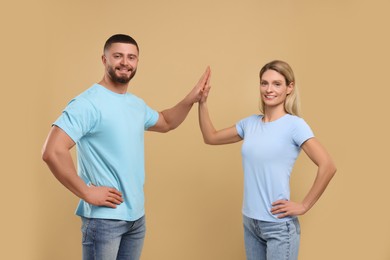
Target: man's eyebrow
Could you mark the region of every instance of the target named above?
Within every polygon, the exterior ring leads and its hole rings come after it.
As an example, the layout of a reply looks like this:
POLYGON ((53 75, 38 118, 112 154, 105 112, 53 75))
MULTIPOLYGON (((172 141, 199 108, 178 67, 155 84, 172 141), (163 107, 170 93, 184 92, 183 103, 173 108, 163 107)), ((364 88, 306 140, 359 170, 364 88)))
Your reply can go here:
POLYGON ((121 56, 125 56, 133 58, 138 58, 138 56, 139 55, 135 54, 130 53, 132 54, 127 54, 127 55, 121 52, 113 52, 112 55, 114 56, 118 55, 121 56))

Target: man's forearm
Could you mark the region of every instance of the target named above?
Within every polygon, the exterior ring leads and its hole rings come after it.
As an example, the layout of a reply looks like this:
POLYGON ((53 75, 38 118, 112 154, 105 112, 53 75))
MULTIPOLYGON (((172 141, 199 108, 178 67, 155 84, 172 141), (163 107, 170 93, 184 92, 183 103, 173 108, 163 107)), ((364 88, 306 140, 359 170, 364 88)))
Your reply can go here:
POLYGON ((81 199, 85 199, 86 193, 88 187, 80 177, 78 176, 72 159, 70 153, 58 152, 54 153, 44 156, 44 160, 53 174, 59 181, 62 184, 73 193, 81 199))
POLYGON ((193 103, 189 101, 186 98, 173 107, 169 109, 163 110, 161 113, 163 116, 167 124, 169 129, 167 130, 172 130, 176 128, 184 121, 187 116, 193 105, 193 103))

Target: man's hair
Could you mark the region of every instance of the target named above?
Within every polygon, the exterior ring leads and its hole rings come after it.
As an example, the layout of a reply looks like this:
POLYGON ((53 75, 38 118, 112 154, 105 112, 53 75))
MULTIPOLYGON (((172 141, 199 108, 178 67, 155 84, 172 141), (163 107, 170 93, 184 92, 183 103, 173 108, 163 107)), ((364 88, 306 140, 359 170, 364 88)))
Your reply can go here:
POLYGON ((131 36, 123 34, 117 34, 113 35, 109 38, 107 40, 104 46, 104 52, 108 50, 114 42, 115 43, 125 43, 132 44, 136 46, 138 52, 139 52, 139 48, 137 43, 131 36))

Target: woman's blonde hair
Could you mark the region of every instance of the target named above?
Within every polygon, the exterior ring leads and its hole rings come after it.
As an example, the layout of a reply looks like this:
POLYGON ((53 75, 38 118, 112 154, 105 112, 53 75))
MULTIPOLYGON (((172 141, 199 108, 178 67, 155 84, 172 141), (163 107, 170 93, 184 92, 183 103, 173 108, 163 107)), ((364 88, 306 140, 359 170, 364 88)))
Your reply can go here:
MULTIPOLYGON (((298 116, 300 115, 300 109, 299 94, 297 86, 295 81, 295 77, 292 69, 289 64, 283 61, 278 60, 274 60, 264 65, 260 71, 259 75, 261 80, 264 73, 268 70, 273 70, 281 74, 285 79, 287 87, 291 83, 295 84, 291 93, 287 95, 284 106, 287 113, 298 116)), ((264 115, 264 102, 260 97, 259 108, 260 112, 264 115)))

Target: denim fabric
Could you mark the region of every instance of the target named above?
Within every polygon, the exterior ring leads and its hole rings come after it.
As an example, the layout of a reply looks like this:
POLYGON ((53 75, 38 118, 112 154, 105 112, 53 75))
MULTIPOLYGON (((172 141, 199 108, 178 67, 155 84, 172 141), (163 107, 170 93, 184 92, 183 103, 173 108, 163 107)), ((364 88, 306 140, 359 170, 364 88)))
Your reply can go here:
POLYGON ((300 239, 300 227, 298 219, 294 218, 285 222, 267 222, 253 219, 243 216, 244 230, 244 237, 247 260, 298 260, 298 255, 300 239))
POLYGON ((113 220, 90 218, 86 218, 82 217, 82 236, 83 260, 138 260, 140 257, 143 245, 146 230, 145 223, 145 216, 135 221, 129 221, 113 220))

